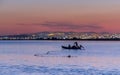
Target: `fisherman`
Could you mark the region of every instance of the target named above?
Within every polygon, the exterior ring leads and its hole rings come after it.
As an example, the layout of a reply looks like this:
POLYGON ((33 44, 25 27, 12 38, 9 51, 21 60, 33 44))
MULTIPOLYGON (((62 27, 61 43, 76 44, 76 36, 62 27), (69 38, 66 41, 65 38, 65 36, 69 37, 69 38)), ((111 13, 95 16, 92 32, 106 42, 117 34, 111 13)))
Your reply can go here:
POLYGON ((77 49, 79 47, 77 42, 74 42, 74 45, 77 49))
POLYGON ((71 48, 71 45, 69 43, 68 48, 71 48))

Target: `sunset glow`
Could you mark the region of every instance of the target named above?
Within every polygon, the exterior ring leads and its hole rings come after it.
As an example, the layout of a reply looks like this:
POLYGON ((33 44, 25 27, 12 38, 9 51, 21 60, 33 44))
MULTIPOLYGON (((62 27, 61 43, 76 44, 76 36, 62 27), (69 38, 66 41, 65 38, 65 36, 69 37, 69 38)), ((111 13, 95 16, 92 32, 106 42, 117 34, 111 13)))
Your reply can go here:
POLYGON ((120 0, 0 0, 0 35, 3 34, 11 34, 30 33, 48 31, 63 31, 67 32, 71 31, 80 32, 116 32, 116 33, 120 32, 120 7, 120 0))

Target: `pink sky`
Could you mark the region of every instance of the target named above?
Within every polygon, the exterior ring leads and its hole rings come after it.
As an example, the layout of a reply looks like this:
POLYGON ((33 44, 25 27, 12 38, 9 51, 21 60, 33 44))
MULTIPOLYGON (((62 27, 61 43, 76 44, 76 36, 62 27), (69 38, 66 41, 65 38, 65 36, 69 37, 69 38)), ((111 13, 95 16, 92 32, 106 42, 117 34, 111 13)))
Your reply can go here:
POLYGON ((0 5, 0 34, 10 34, 29 33, 45 31, 65 31, 70 32, 68 31, 84 32, 88 32, 92 31, 97 32, 120 32, 120 7, 120 1, 118 0, 112 1, 114 0, 99 0, 101 1, 93 0, 78 0, 62 0, 58 1, 54 0, 44 0, 46 1, 40 0, 1 0, 0 5))

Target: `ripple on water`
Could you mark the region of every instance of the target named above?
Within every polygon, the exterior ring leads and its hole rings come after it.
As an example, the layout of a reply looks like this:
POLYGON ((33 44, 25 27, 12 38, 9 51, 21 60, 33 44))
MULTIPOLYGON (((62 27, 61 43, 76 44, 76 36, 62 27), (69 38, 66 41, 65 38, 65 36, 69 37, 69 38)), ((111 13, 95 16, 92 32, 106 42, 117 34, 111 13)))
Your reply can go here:
POLYGON ((112 70, 108 69, 110 70, 106 69, 100 69, 102 70, 93 67, 85 68, 79 67, 75 67, 70 65, 64 66, 66 65, 61 65, 54 67, 39 66, 36 66, 32 65, 34 66, 20 65, 13 65, 9 66, 1 65, 0 68, 0 75, 120 75, 120 70, 118 69, 110 69, 112 70))

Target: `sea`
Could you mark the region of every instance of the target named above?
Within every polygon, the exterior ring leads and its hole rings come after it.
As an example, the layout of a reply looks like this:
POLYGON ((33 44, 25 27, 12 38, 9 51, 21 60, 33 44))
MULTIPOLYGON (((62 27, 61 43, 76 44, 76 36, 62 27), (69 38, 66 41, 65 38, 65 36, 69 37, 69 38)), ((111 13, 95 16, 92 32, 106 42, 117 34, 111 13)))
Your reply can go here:
POLYGON ((82 41, 54 41, 30 40, 26 40, 10 41, 6 40, 4 41, 0 41, 0 75, 120 75, 120 41, 82 41), (61 47, 62 45, 67 46, 69 44, 73 45, 75 43, 73 42, 78 42, 78 44, 84 46, 85 49, 83 50, 70 50, 62 49, 61 47), (70 55, 72 57, 67 57, 70 55))

